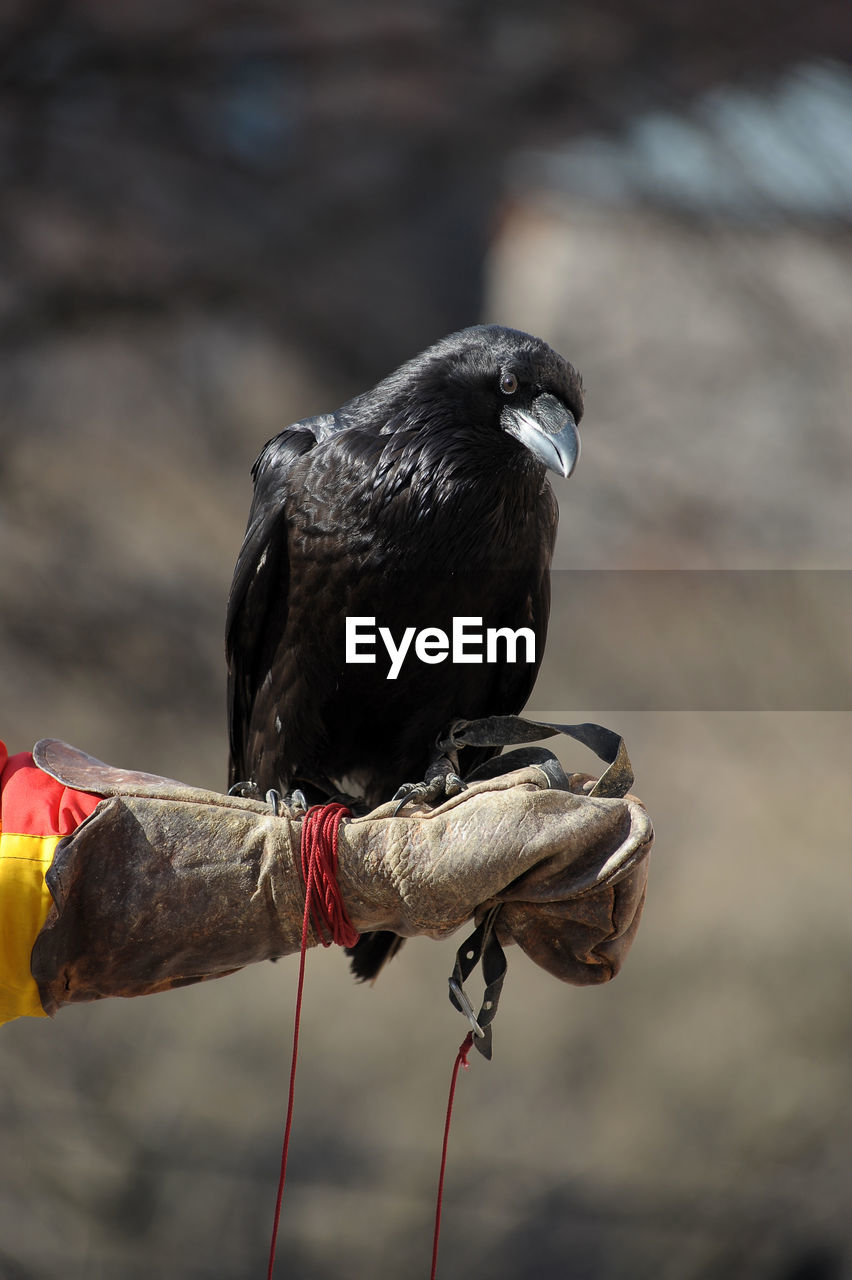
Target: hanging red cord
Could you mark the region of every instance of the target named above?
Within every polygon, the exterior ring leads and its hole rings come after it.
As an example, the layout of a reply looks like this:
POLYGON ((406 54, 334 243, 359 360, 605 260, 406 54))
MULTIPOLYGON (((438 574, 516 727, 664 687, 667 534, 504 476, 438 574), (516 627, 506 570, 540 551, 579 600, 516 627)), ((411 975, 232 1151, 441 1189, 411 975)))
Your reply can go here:
POLYGON ((343 817, 351 816, 350 810, 342 804, 332 803, 310 808, 303 821, 300 846, 303 877, 305 882, 305 905, 302 930, 287 1113, 266 1280, 272 1280, 284 1187, 293 1114, 301 1010, 310 925, 312 921, 319 941, 326 947, 333 943, 349 947, 354 946, 360 935, 349 920, 337 881, 339 825, 343 817))
MULTIPOLYGON (((287 1113, 266 1280, 272 1280, 283 1196, 293 1115, 301 1010, 304 985, 305 963, 311 922, 322 945, 354 946, 360 936, 349 919, 337 881, 339 824, 344 817, 352 815, 342 803, 311 807, 303 821, 300 847, 305 896, 295 1014, 287 1113)), ((445 1123, 436 1207, 430 1280, 436 1278, 444 1183, 452 1112, 459 1068, 469 1069, 468 1055, 473 1043, 472 1030, 459 1047, 452 1072, 445 1123)))
POLYGON ((435 1280, 437 1272, 437 1265, 444 1183, 450 1127, 456 1086, 459 1070, 463 1066, 465 1070, 469 1069, 467 1057, 473 1043, 473 1031, 467 1034, 458 1051, 452 1072, 445 1123, 440 1171, 437 1195, 430 1280, 435 1280))

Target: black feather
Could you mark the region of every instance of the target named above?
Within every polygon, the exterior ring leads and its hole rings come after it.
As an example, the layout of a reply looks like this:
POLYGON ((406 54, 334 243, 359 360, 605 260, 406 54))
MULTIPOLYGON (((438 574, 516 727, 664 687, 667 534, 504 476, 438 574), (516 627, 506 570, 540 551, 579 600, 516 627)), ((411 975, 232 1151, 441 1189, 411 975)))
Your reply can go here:
MULTIPOLYGON (((252 781, 259 790, 303 788, 317 799, 347 790, 371 807, 390 798, 402 783, 422 779, 438 737, 453 719, 520 711, 530 694, 542 655, 549 611, 549 571, 558 517, 557 505, 540 460, 500 425, 507 397, 500 390, 501 374, 510 369, 520 383, 511 402, 527 409, 542 392, 555 396, 577 421, 582 413, 582 386, 574 368, 537 338, 501 327, 483 325, 446 337, 336 412, 298 422, 268 443, 255 464, 253 504, 229 599, 226 638, 229 679, 230 782, 252 781), (452 629, 453 616, 481 616, 486 627, 531 627, 537 636, 536 664, 426 665, 409 656, 397 680, 390 682, 380 646, 376 666, 345 664, 345 617, 373 616, 399 639, 404 627, 452 629)), ((353 964, 359 977, 371 977, 399 944, 392 934, 359 944, 353 964)), ((492 753, 467 751, 463 770, 492 753)))

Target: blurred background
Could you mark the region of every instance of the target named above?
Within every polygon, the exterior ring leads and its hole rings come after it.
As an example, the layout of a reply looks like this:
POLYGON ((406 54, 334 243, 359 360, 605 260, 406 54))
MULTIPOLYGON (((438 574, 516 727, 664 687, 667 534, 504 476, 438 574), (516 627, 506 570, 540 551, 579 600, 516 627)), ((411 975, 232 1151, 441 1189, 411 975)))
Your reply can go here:
MULTIPOLYGON (((477 1058, 460 1082, 450 1148, 440 1276, 825 1280, 852 1275, 852 964, 850 960, 850 573, 852 557, 852 9, 838 0, 741 2, 656 0, 391 2, 156 0, 1 0, 0 22, 0 712, 11 751, 59 735, 106 759, 220 789, 226 783, 223 608, 250 501, 249 467, 265 441, 292 419, 336 405, 442 334, 482 319, 530 329, 581 368, 588 388, 582 465, 558 490, 562 511, 548 656, 529 710, 563 719, 600 719, 625 735, 658 834, 644 922, 623 974, 604 989, 566 988, 512 953, 490 1065, 477 1058)), ((235 1280, 264 1273, 286 1101, 296 961, 281 961, 196 989, 63 1011, 55 1021, 18 1021, 0 1031, 0 1278, 235 1280)), ((465 1027, 445 998, 456 943, 410 943, 373 989, 355 988, 339 953, 309 956, 298 1092, 277 1274, 312 1280, 427 1274, 448 1071, 465 1027)), ((571 768, 593 767, 579 746, 560 751, 571 768)))

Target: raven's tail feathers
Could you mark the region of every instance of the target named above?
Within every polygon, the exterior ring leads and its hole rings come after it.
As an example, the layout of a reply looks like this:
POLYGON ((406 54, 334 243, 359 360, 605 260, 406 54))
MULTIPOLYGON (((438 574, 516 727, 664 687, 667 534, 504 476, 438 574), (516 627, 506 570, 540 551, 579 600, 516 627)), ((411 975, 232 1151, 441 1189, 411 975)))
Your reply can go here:
POLYGON ((347 948, 346 952, 350 959, 352 973, 358 982, 373 981, 387 962, 395 956, 402 946, 405 939, 389 931, 377 931, 363 934, 353 948, 347 948))

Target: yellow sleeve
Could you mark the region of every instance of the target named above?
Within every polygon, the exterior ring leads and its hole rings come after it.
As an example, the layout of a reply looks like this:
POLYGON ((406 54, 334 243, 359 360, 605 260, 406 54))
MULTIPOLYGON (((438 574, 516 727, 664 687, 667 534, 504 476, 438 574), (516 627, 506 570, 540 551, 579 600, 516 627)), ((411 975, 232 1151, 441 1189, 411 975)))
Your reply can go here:
POLYGON ((51 897, 44 878, 53 858, 59 836, 38 836, 0 832, 0 1024, 21 1016, 45 1016, 40 1001, 37 985, 31 975, 30 958, 35 939, 44 925, 51 903, 51 897))

